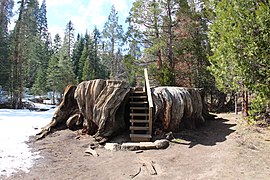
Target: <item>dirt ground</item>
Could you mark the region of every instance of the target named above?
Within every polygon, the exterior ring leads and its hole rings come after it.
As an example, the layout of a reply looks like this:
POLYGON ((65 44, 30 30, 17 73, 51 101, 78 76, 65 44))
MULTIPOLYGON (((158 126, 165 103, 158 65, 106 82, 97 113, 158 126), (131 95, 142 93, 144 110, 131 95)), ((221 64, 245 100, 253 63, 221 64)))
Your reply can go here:
POLYGON ((111 179, 115 180, 142 179, 224 179, 270 179, 270 130, 256 127, 247 126, 245 122, 238 116, 231 114, 219 114, 216 120, 207 122, 206 126, 192 131, 184 131, 174 136, 178 139, 178 143, 170 143, 170 146, 164 150, 146 150, 140 153, 132 151, 110 151, 103 148, 96 149, 99 157, 87 156, 84 151, 92 141, 91 137, 77 139, 77 132, 66 130, 58 131, 39 141, 31 141, 29 145, 33 147, 33 151, 39 151, 44 158, 37 160, 35 165, 31 169, 29 173, 17 173, 7 179, 47 180, 52 179, 58 180, 67 179, 89 179, 94 180, 111 179), (144 162, 150 162, 156 173, 155 175, 144 162))

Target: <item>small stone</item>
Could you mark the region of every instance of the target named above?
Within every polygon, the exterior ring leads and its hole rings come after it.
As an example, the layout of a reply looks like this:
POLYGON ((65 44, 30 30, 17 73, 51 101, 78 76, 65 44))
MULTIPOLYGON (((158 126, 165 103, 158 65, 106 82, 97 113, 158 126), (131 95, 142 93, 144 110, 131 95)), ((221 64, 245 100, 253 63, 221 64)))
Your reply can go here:
POLYGON ((104 147, 105 149, 113 151, 116 151, 120 150, 120 145, 117 143, 106 143, 104 147))
POLYGON ((156 140, 154 143, 157 149, 166 149, 169 145, 169 141, 165 139, 161 139, 163 140, 156 140))

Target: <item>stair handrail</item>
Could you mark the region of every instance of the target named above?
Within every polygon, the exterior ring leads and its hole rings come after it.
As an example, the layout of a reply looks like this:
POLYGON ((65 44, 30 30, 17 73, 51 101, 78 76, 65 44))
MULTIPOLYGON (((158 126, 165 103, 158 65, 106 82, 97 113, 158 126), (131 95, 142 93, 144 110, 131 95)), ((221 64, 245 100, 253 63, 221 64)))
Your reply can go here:
POLYGON ((149 129, 151 135, 152 133, 152 119, 153 107, 153 103, 152 94, 151 92, 149 80, 147 68, 144 69, 145 83, 146 89, 148 102, 149 106, 149 129))

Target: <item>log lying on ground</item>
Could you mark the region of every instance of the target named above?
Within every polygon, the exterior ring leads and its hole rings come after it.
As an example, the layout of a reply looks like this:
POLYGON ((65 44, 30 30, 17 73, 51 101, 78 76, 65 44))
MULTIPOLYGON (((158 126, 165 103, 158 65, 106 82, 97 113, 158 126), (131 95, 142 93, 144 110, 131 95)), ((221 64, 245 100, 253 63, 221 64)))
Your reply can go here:
POLYGON ((170 87, 158 87, 152 89, 152 93, 155 110, 154 119, 153 121, 155 126, 166 131, 172 131, 177 132, 181 127, 190 128, 194 128, 204 124, 205 120, 204 115, 208 114, 205 106, 202 90, 203 89, 192 88, 170 87))
POLYGON ((77 88, 74 86, 68 86, 65 91, 62 102, 55 112, 53 116, 52 121, 46 126, 42 130, 37 138, 39 139, 45 136, 50 132, 52 128, 57 128, 60 126, 64 125, 71 129, 78 127, 83 126, 84 132, 93 135, 95 134, 95 138, 100 141, 102 140, 106 141, 111 136, 118 133, 126 127, 125 120, 125 109, 127 101, 126 100, 127 95, 130 90, 128 83, 122 81, 106 80, 102 80, 98 79, 96 80, 86 81, 79 84, 77 88))

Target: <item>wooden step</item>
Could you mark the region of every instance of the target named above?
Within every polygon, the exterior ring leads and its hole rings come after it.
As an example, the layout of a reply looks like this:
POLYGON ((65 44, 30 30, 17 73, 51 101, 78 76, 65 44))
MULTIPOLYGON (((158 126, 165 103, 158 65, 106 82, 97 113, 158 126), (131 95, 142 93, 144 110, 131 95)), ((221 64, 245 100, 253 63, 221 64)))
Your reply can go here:
POLYGON ((152 138, 150 134, 130 134, 131 141, 133 142, 137 142, 150 141, 151 139, 152 138))
POLYGON ((145 95, 136 95, 138 96, 134 95, 136 96, 133 95, 131 96, 130 97, 130 98, 134 98, 138 99, 143 98, 141 99, 146 98, 148 97, 145 95))
POLYGON ((130 130, 147 130, 145 131, 149 130, 149 127, 145 127, 135 126, 130 126, 130 130))
POLYGON ((148 107, 130 107, 131 110, 148 110, 150 108, 148 107))
POLYGON ((143 90, 143 87, 142 86, 138 86, 133 88, 135 90, 143 90))
POLYGON ((134 119, 130 119, 130 122, 133 123, 149 123, 149 120, 144 120, 134 119))
POLYGON ((142 90, 131 90, 131 94, 144 94, 145 93, 146 95, 146 92, 142 90))
POLYGON ((149 102, 147 101, 142 101, 136 102, 130 101, 130 104, 147 104, 149 102))
POLYGON ((149 116, 149 113, 130 113, 130 116, 149 116))
POLYGON ((149 134, 130 134, 130 137, 133 138, 151 138, 153 137, 149 134))

